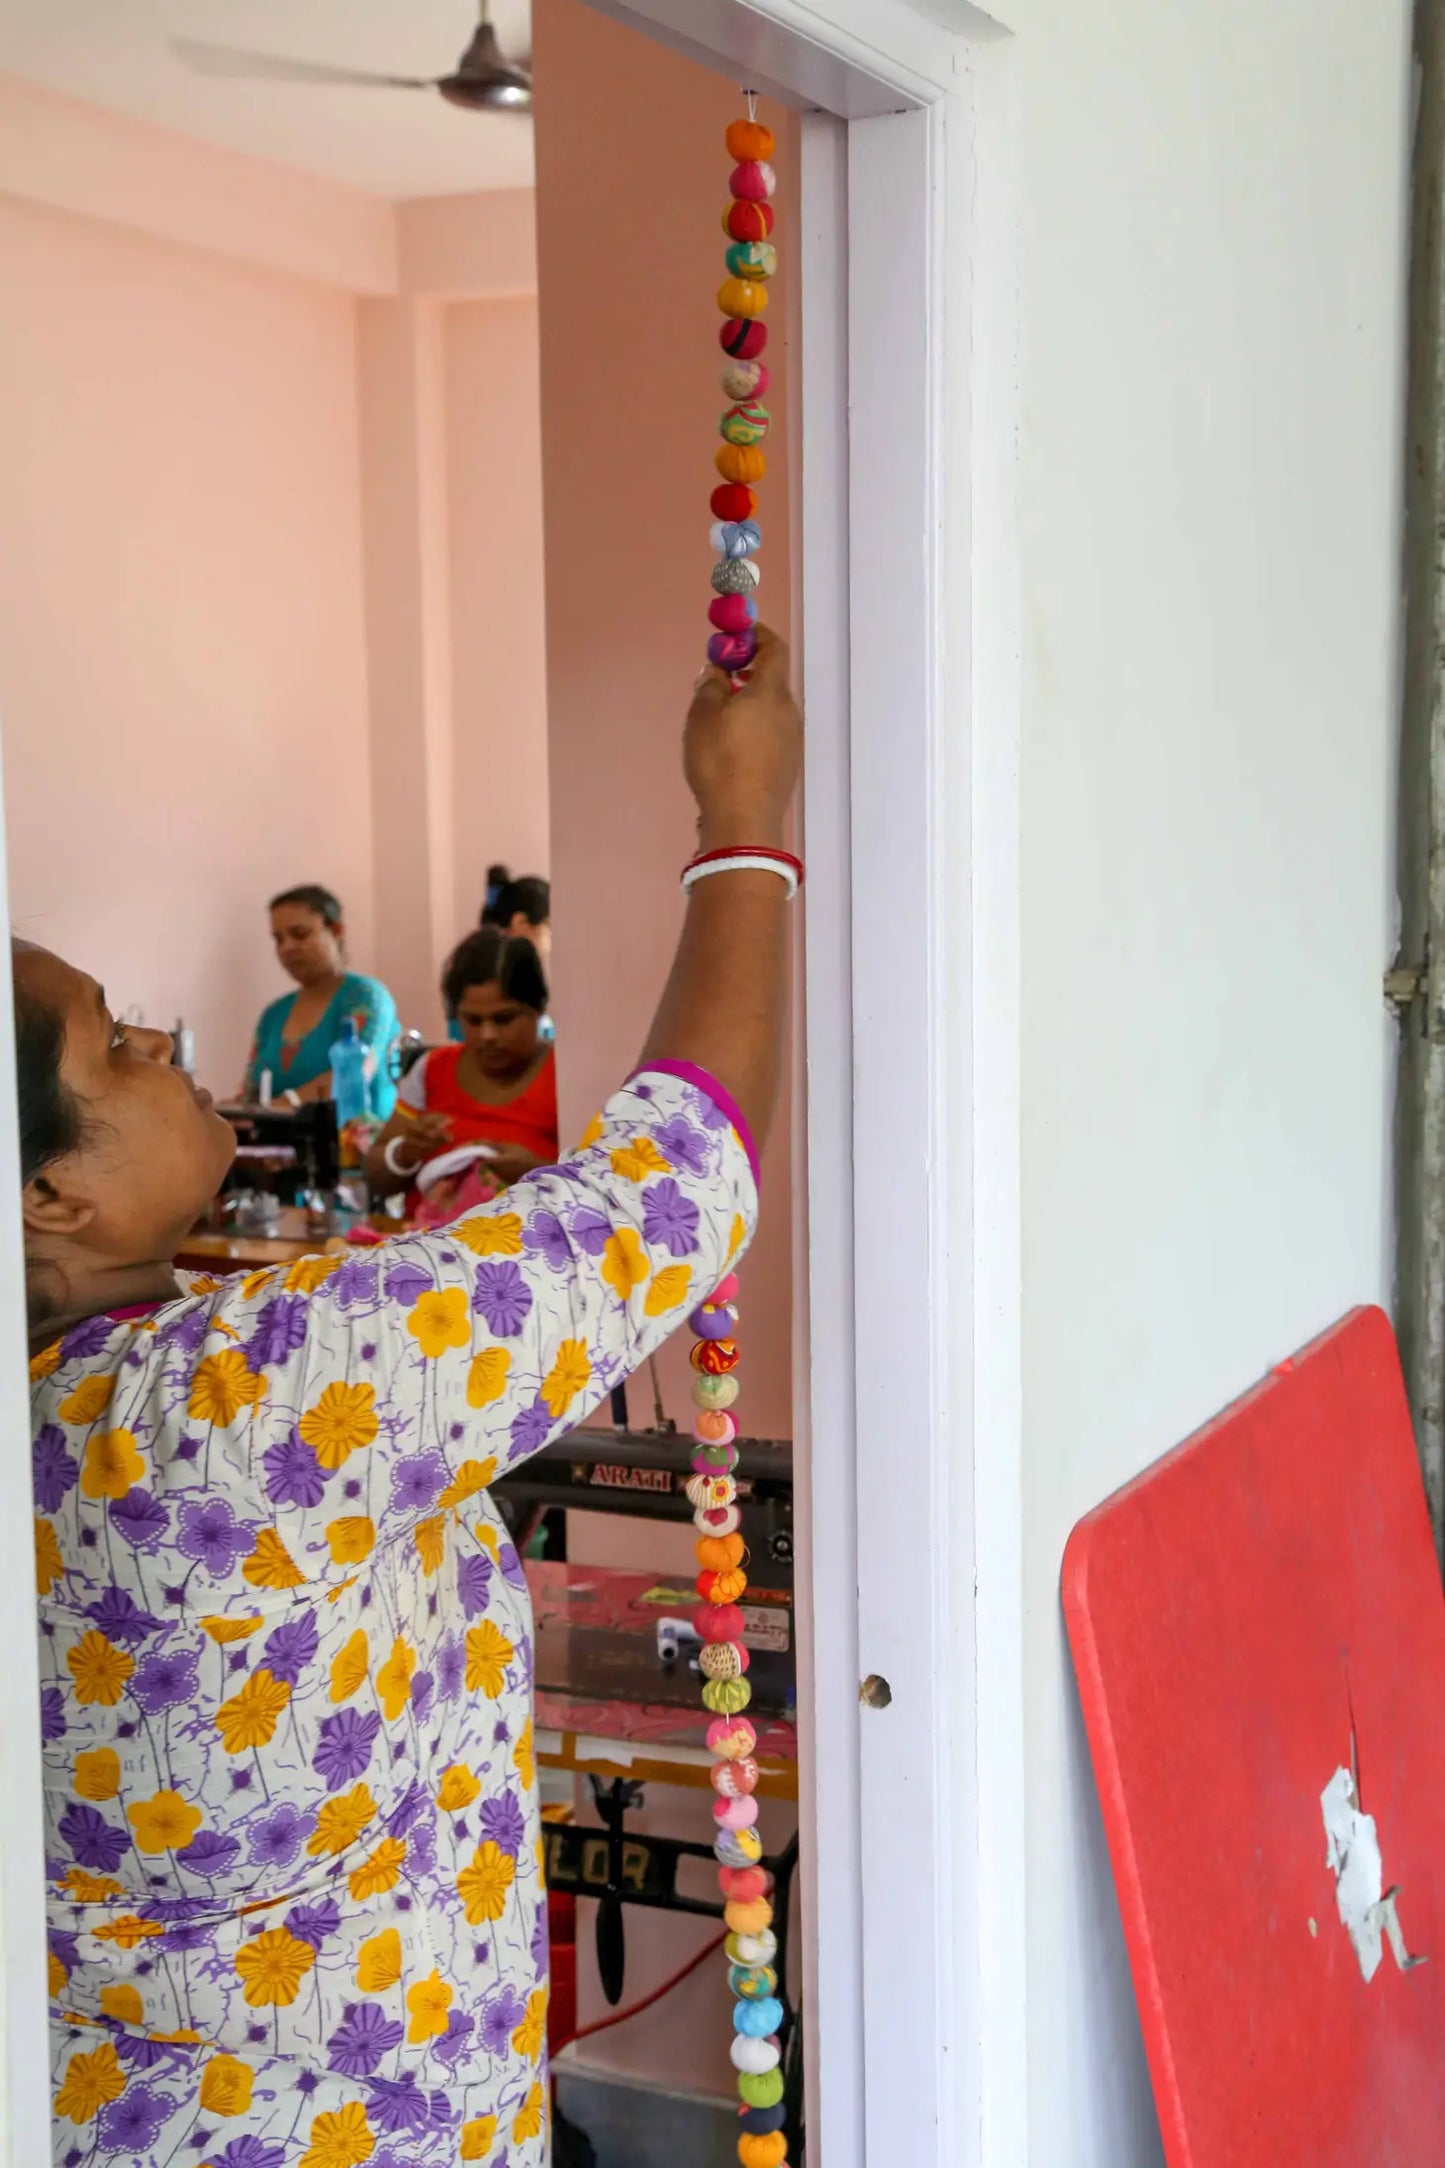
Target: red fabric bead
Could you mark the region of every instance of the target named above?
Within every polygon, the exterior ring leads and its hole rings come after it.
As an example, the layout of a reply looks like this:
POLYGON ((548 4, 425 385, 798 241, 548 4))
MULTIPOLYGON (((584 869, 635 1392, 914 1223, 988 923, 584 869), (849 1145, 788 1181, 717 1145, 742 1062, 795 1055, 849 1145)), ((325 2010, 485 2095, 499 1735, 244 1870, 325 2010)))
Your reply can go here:
POLYGON ((719 335, 720 343, 724 350, 735 358, 750 359, 761 355, 767 344, 768 333, 766 324, 757 318, 729 318, 724 321, 719 335))
POLYGON ((693 1624, 701 1639, 708 1643, 738 1640, 744 1629, 743 1614, 737 1606, 704 1604, 693 1613, 693 1624))
POLYGON ((761 1867, 725 1868, 718 1869, 718 1881, 721 1894, 730 1901, 749 1901, 765 1895, 769 1878, 761 1867))
POLYGON ((763 240, 770 236, 774 227, 774 208, 770 201, 734 200, 723 215, 724 230, 732 240, 744 242, 763 240))
POLYGON ((723 484, 713 490, 710 502, 711 509, 716 519, 727 522, 738 522, 751 518, 757 509, 758 500, 755 492, 745 484, 723 484))
POLYGON ((750 610, 748 597, 738 594, 715 597, 709 607, 708 615, 711 623, 720 631, 738 633, 747 632, 755 621, 755 605, 750 610))

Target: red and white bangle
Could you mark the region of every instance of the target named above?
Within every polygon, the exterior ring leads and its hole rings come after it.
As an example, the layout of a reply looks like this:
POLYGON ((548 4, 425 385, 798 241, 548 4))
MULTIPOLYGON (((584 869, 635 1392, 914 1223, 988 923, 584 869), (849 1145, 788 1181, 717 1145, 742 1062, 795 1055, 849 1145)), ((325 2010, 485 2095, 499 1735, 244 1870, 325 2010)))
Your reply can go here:
POLYGON ((696 882, 710 875, 733 871, 758 870, 774 873, 786 883, 789 901, 796 895, 805 877, 804 863, 791 853, 764 847, 737 846, 698 853, 683 869, 680 882, 684 892, 689 891, 696 882))

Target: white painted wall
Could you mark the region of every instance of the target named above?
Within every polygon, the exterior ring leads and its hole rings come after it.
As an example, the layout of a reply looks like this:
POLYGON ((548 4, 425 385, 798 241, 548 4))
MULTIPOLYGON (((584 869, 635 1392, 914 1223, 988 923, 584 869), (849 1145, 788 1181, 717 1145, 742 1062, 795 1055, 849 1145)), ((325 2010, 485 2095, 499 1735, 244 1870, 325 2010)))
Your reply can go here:
POLYGON ((1379 988, 1389 954, 1400 498, 1401 339, 1410 12, 1405 0, 1014 0, 1020 153, 1025 1700, 1027 1749, 1029 2168, 1142 2168, 1162 2157, 1059 1610, 1059 1558, 1074 1519, 1349 1305, 1387 1292, 1388 1041, 1379 988))

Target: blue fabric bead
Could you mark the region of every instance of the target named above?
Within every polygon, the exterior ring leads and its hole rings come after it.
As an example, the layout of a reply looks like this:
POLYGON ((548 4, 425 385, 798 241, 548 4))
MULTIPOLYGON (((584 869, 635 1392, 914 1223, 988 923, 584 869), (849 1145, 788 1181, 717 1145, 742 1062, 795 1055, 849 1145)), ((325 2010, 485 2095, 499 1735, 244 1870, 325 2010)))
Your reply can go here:
POLYGON ((776 1997, 757 2002, 740 2001, 735 2007, 733 2015, 734 2028, 737 2033, 765 2039, 777 2031, 783 2020, 783 2009, 780 2001, 776 1997))
POLYGON ((717 555, 730 558, 746 557, 757 551, 763 545, 760 525, 754 521, 746 520, 739 522, 717 522, 710 528, 710 543, 717 555))

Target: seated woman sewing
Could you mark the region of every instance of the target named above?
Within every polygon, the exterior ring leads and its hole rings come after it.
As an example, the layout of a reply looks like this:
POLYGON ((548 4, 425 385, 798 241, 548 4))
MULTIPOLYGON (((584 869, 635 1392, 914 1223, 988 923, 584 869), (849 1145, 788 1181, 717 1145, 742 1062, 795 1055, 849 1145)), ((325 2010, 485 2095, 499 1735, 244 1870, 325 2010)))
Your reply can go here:
POLYGON ((446 1188, 428 1183, 429 1217, 441 1206, 444 1217, 473 1201, 476 1190, 491 1194, 558 1158, 558 1121, 554 1055, 538 1029, 547 1010, 548 988, 534 944, 487 925, 463 940, 449 959, 441 981, 445 1003, 463 1033, 460 1043, 429 1049, 402 1079, 395 1111, 368 1155, 365 1169, 375 1197, 413 1190, 422 1169, 468 1147, 478 1148, 474 1159, 446 1168, 446 1188))
POLYGON ((249 1102, 260 1098, 267 1075, 276 1099, 296 1105, 332 1097, 331 1051, 349 1017, 366 1052, 367 1111, 378 1121, 389 1117, 397 1095, 389 1057, 400 1030, 395 1002, 383 982, 346 968, 344 914, 339 898, 320 884, 303 884, 273 896, 269 906, 273 944, 280 964, 299 989, 268 1004, 258 1021, 240 1095, 249 1102))

